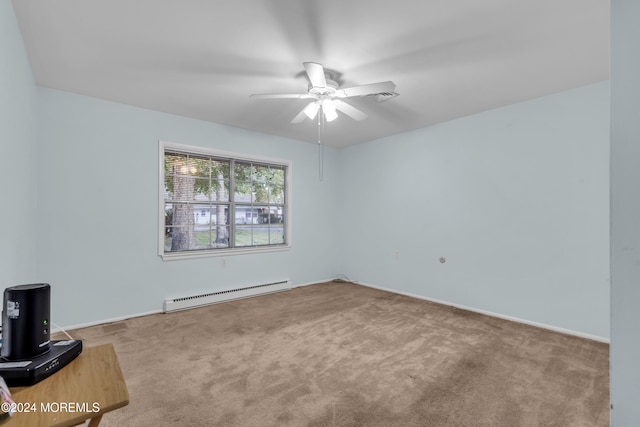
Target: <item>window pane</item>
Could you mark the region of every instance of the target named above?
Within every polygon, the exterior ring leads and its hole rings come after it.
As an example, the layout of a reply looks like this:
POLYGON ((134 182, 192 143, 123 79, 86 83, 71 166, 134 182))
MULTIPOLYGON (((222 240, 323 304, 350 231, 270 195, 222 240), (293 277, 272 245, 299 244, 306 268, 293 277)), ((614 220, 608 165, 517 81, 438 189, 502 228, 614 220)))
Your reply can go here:
POLYGON ((265 245, 269 244, 269 226, 264 224, 256 224, 258 225, 236 226, 236 232, 235 245, 239 247, 244 246, 250 246, 265 245))
POLYGON ((235 240, 234 242, 236 247, 249 246, 253 245, 253 226, 237 226, 235 229, 235 240))
POLYGON ((276 208, 270 208, 267 206, 257 206, 256 209, 258 213, 258 223, 263 224, 267 224, 272 222, 276 222, 277 212, 276 208))
POLYGON ((254 168, 251 163, 241 162, 235 162, 234 167, 234 179, 238 184, 242 183, 251 182, 254 168))
POLYGON ((196 178, 185 175, 174 175, 169 183, 169 196, 172 200, 189 201, 194 200, 194 194, 196 178))
POLYGON ((210 197, 212 201, 225 202, 229 201, 229 183, 228 179, 216 179, 218 178, 212 180, 210 188, 209 187, 210 193, 210 197))
POLYGON ((188 184, 193 186, 185 190, 184 197, 192 197, 188 200, 195 201, 206 201, 210 200, 211 187, 211 183, 209 178, 193 178, 193 181, 188 184))
POLYGON ((185 155, 166 153, 164 158, 165 172, 165 176, 172 175, 176 174, 179 169, 180 171, 180 165, 185 165, 186 159, 185 155))
POLYGON ((260 225, 261 224, 254 226, 253 233, 253 245, 269 245, 269 226, 264 224, 260 225))
POLYGON ((164 182, 164 188, 165 200, 173 198, 174 184, 174 175, 170 174, 172 175, 165 175, 164 182))
POLYGON ((228 212, 229 214, 229 207, 226 205, 210 205, 211 220, 211 224, 218 225, 228 225, 229 223, 228 212))
POLYGON ((270 183, 284 186, 284 176, 285 178, 284 168, 280 168, 276 166, 272 166, 270 170, 270 183))
POLYGON ((283 207, 278 207, 276 208, 272 207, 271 210, 270 218, 270 222, 271 224, 278 223, 284 223, 284 212, 283 207))
POLYGON ((224 179, 222 175, 220 180, 217 179, 212 181, 208 178, 203 178, 179 175, 165 177, 165 200, 169 200, 185 202, 194 201, 210 201, 227 202, 229 199, 229 183, 228 179, 224 179))
POLYGON ((209 249, 211 246, 211 230, 208 226, 204 227, 199 226, 195 226, 192 235, 193 244, 192 249, 196 250, 209 249))
POLYGON ((271 185, 269 188, 269 200, 268 200, 270 204, 284 204, 285 199, 284 196, 284 186, 276 185, 271 185))
POLYGON ((230 176, 230 162, 226 160, 212 159, 211 162, 211 174, 212 178, 220 177, 221 176, 226 180, 228 180, 230 176))
POLYGON ((268 203, 268 187, 264 184, 255 183, 253 187, 253 201, 259 203, 268 203))
POLYGON ((236 205, 235 212, 235 224, 239 225, 248 224, 257 224, 258 220, 258 215, 257 210, 250 205, 236 205))
POLYGON ((179 176, 200 176, 201 172, 198 168, 202 166, 202 159, 196 159, 184 154, 172 154, 165 157, 165 171, 169 174, 179 176))
POLYGON ((207 204, 194 204, 194 223, 196 226, 200 225, 207 225, 211 223, 211 205, 207 204))
POLYGON ((172 228, 171 228, 173 220, 173 209, 172 204, 168 203, 165 206, 164 219, 165 217, 164 225, 164 229, 165 251, 169 251, 171 248, 171 242, 172 228))
POLYGON ((188 171, 187 171, 190 176, 209 179, 211 172, 211 163, 209 158, 197 157, 190 156, 188 164, 188 171))
POLYGON ((175 226, 179 226, 194 225, 194 209, 193 204, 187 203, 172 203, 172 220, 171 224, 175 226))
POLYGON ((229 247, 229 237, 230 233, 229 231, 229 227, 221 223, 220 224, 212 226, 211 233, 211 248, 225 248, 229 247))
POLYGON ((269 229, 268 225, 264 225, 258 224, 259 225, 236 226, 235 245, 236 247, 248 246, 265 245, 269 244, 269 229))
POLYGON ((193 226, 171 226, 167 228, 167 234, 165 237, 165 251, 180 251, 194 249, 193 226))
POLYGON ((272 224, 270 226, 269 239, 269 243, 272 244, 283 244, 285 240, 284 237, 284 225, 282 224, 272 224))
POLYGON ((254 182, 264 184, 270 181, 270 168, 267 166, 262 165, 258 165, 256 166, 255 167, 255 172, 253 176, 253 180, 254 182))
POLYGON ((250 183, 242 183, 240 184, 236 182, 234 195, 234 199, 236 203, 251 203, 255 201, 255 186, 250 183))
POLYGON ((199 250, 213 248, 229 248, 229 227, 223 225, 219 226, 214 225, 202 227, 197 225, 190 227, 179 227, 173 226, 167 227, 167 233, 165 236, 165 251, 170 252, 189 250, 199 250))

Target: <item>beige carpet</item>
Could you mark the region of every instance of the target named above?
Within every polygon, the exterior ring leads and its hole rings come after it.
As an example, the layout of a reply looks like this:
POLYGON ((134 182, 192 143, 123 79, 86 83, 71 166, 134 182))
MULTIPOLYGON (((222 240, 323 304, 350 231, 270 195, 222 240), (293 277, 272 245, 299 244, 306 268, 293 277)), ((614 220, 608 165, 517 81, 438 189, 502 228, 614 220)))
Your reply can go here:
POLYGON ((83 340, 85 347, 110 342, 115 346, 130 393, 130 406, 105 415, 100 426, 503 426, 549 426, 570 427, 607 426, 609 422, 609 396, 608 345, 352 284, 324 283, 273 294, 169 314, 160 314, 72 331, 70 335, 83 340))

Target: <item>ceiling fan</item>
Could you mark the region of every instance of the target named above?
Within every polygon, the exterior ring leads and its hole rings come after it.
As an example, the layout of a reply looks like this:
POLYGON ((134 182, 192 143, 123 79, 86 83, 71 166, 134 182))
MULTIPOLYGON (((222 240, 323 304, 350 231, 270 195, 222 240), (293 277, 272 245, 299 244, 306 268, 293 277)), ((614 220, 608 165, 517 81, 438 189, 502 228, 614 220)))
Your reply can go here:
POLYGON ((300 94, 252 94, 251 98, 264 99, 281 99, 285 98, 296 99, 309 99, 313 100, 298 114, 294 117, 291 123, 300 123, 307 117, 311 119, 323 117, 329 122, 336 119, 339 111, 357 121, 365 119, 368 115, 342 100, 352 97, 375 96, 378 103, 399 95, 395 91, 396 85, 391 81, 387 81, 344 88, 340 88, 338 83, 332 79, 333 74, 329 72, 320 64, 313 62, 303 62, 304 67, 309 80, 308 92, 300 94))

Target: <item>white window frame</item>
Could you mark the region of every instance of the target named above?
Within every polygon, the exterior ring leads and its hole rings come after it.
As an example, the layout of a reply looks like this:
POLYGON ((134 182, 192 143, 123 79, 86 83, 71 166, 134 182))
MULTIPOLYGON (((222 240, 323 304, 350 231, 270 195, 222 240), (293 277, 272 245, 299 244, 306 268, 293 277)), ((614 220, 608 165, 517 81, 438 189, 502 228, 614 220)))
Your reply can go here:
POLYGON ((248 155, 196 146, 181 144, 160 140, 158 145, 159 149, 158 155, 158 255, 165 261, 174 260, 224 256, 244 254, 285 251, 290 249, 292 245, 292 228, 292 162, 287 160, 248 155), (284 218, 285 242, 282 244, 238 247, 232 248, 209 249, 175 252, 165 252, 165 210, 164 189, 165 177, 164 158, 166 150, 178 151, 187 154, 202 155, 242 161, 248 161, 285 167, 285 197, 284 218))

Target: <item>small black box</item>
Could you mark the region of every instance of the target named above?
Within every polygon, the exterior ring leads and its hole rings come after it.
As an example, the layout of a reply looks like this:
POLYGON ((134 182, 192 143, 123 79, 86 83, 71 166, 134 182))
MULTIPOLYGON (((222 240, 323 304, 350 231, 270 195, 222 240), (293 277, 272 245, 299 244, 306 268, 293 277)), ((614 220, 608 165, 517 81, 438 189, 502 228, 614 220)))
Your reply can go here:
POLYGON ((22 360, 34 358, 50 351, 50 285, 45 283, 11 286, 4 290, 4 297, 2 317, 2 347, 0 355, 5 360, 22 360))

